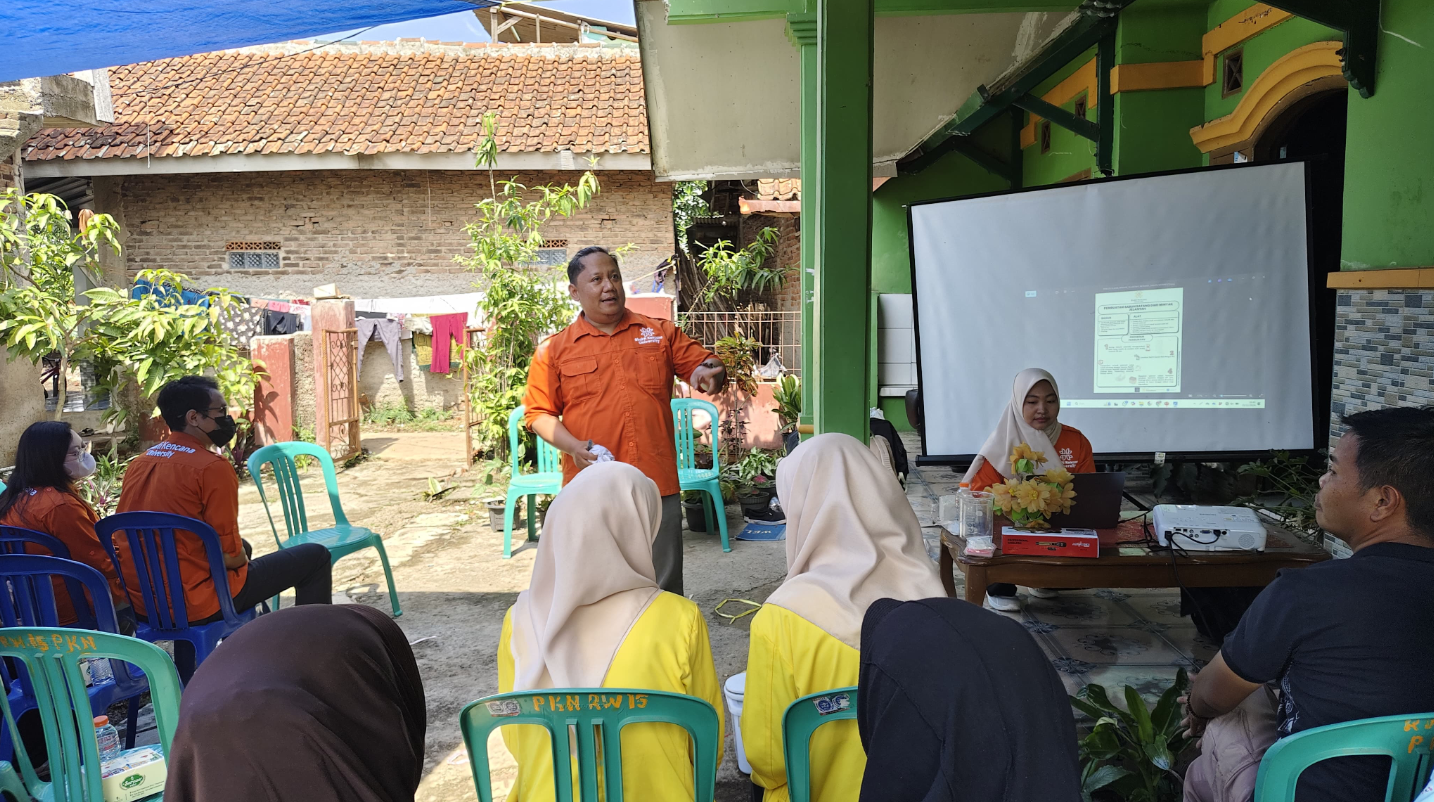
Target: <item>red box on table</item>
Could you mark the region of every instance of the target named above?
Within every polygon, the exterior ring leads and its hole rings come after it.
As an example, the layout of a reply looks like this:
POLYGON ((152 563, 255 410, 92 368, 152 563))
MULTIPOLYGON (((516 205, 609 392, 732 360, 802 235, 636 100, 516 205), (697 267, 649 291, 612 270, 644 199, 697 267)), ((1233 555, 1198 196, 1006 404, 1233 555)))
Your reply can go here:
POLYGON ((1044 532, 1024 531, 1008 527, 1002 531, 1001 552, 1007 555, 1022 555, 1095 558, 1099 557, 1099 538, 1096 530, 1082 529, 1069 529, 1044 532))

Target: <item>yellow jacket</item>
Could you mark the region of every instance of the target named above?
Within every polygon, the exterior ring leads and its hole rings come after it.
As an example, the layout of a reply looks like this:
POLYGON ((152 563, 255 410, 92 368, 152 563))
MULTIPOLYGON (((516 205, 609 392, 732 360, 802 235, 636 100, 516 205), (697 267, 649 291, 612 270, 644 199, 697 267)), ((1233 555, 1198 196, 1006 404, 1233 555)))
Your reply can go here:
MULTIPOLYGON (((719 716, 718 749, 722 743, 726 713, 722 694, 717 679, 706 624, 696 603, 663 591, 635 622, 618 649, 602 685, 606 688, 639 688, 693 695, 712 704, 719 716)), ((634 724, 623 729, 622 741, 624 798, 630 800, 689 800, 695 798, 689 736, 675 724, 634 724)), ((510 802, 547 802, 555 798, 550 745, 546 731, 535 725, 512 725, 500 729, 504 742, 518 764, 518 777, 508 798, 510 802)), ((511 608, 503 621, 497 656, 500 694, 513 690, 514 662, 510 645, 512 629, 511 608)), ((578 779, 575 765, 573 776, 575 787, 578 779)))
MULTIPOLYGON (((750 629, 750 646, 741 724, 744 751, 753 771, 752 780, 766 789, 764 802, 785 802, 788 798, 782 734, 782 716, 789 705, 799 697, 826 690, 856 685, 859 677, 859 652, 787 609, 767 603, 754 615, 750 629)), ((844 720, 822 725, 811 738, 811 777, 813 802, 842 802, 858 800, 866 759, 855 720, 844 720)))

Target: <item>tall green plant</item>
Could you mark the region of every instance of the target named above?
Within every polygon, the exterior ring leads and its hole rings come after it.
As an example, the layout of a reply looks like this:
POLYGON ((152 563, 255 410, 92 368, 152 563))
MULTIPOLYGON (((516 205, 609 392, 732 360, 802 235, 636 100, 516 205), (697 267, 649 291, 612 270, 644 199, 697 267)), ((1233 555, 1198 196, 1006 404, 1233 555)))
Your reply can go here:
POLYGON ((674 221, 679 246, 684 253, 690 253, 687 231, 693 224, 696 218, 711 215, 711 210, 704 196, 708 185, 705 180, 675 182, 673 202, 674 221))
POLYGON ((780 288, 784 282, 787 269, 783 266, 764 267, 765 262, 775 251, 780 235, 776 227, 768 227, 761 230, 753 241, 743 248, 734 250, 729 240, 719 240, 702 252, 696 261, 698 268, 706 275, 707 283, 703 288, 701 298, 704 303, 710 303, 719 297, 733 299, 742 290, 763 292, 780 288))
POLYGON ((454 260, 481 277, 475 284, 484 294, 476 309, 485 327, 480 342, 466 353, 470 380, 467 390, 471 407, 482 423, 473 431, 480 448, 496 457, 507 455, 507 416, 522 401, 532 357, 541 338, 569 323, 575 309, 562 287, 563 279, 558 272, 535 268, 543 241, 541 227, 555 216, 569 217, 587 206, 600 189, 593 171, 585 171, 576 184, 526 186, 514 180, 496 180, 498 128, 493 114, 485 114, 482 125, 484 137, 477 150, 477 165, 488 170, 491 196, 477 203, 478 219, 464 227, 470 238, 471 252, 454 260))
POLYGON ((1081 740, 1079 750, 1082 766, 1083 799, 1090 802, 1097 791, 1107 791, 1125 802, 1178 802, 1182 794, 1182 778, 1173 769, 1177 757, 1194 741, 1183 732, 1180 699, 1189 688, 1187 673, 1181 669, 1171 687, 1164 692, 1153 709, 1149 709, 1136 689, 1128 685, 1124 687, 1126 707, 1123 711, 1110 700, 1104 686, 1089 683, 1071 698, 1072 705, 1095 721, 1091 733, 1081 740))
MULTIPOLYGON (((119 227, 109 215, 94 215, 80 231, 72 230, 64 204, 55 196, 39 194, 22 196, 12 188, 0 196, 0 338, 12 358, 20 357, 36 364, 51 353, 59 353, 61 378, 71 364, 85 360, 97 366, 98 390, 114 393, 135 382, 143 396, 151 396, 169 381, 188 374, 214 374, 237 417, 250 409, 255 387, 255 367, 220 328, 222 313, 238 302, 228 290, 211 290, 205 306, 178 303, 187 277, 163 270, 142 271, 137 278, 150 284, 153 292, 136 300, 121 288, 99 287, 76 295, 74 271, 81 268, 96 276, 101 273, 98 257, 103 246, 119 251, 119 227)), ((123 405, 113 405, 107 415, 120 424, 126 415, 123 405)), ((61 399, 56 406, 57 419, 64 408, 61 399)))

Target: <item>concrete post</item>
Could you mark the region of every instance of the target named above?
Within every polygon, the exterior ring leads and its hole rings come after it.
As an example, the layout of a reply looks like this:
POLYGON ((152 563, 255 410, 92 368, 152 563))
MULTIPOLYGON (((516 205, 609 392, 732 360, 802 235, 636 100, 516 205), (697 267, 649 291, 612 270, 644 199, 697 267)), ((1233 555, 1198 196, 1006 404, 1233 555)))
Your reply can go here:
POLYGON ((266 374, 257 382, 253 418, 255 442, 261 446, 294 440, 295 411, 297 399, 294 365, 293 335, 255 337, 251 342, 251 352, 255 361, 261 363, 266 374))
POLYGON ((801 255, 800 279, 801 343, 801 369, 804 386, 803 407, 799 420, 799 424, 810 425, 815 420, 819 397, 817 393, 814 329, 814 304, 816 265, 820 232, 820 214, 816 198, 819 193, 818 112, 820 101, 817 50, 817 21, 815 13, 793 13, 787 15, 787 36, 798 47, 801 64, 801 196, 804 200, 800 219, 801 255))

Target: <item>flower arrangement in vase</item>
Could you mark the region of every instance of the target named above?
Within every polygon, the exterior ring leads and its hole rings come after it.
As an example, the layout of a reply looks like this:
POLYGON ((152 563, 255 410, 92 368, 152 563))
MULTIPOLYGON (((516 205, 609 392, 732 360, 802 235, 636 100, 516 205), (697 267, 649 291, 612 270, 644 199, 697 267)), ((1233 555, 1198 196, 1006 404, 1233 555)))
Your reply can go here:
POLYGON ((1057 512, 1068 513, 1074 503, 1073 476, 1060 465, 1040 472, 1040 466, 1047 462, 1044 452, 1035 452, 1024 442, 1011 451, 1010 461, 1014 476, 989 488, 994 497, 992 504, 995 512, 1010 519, 1016 527, 1030 529, 1048 529, 1050 516, 1057 512))

